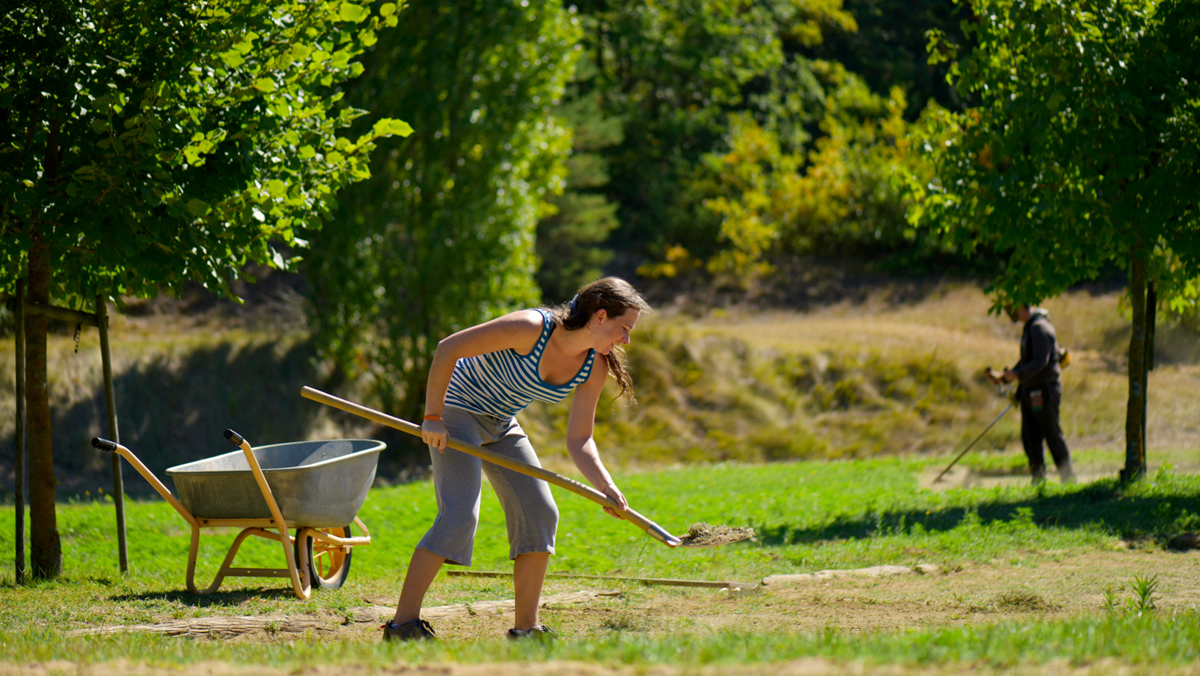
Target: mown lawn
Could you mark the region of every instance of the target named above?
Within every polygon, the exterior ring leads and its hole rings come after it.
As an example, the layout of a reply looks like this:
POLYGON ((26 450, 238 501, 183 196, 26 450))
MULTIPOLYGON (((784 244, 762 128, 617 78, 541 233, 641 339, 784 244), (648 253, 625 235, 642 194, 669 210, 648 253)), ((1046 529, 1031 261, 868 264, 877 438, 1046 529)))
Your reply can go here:
MULTIPOLYGON (((129 504, 130 575, 117 574, 112 508, 106 501, 62 504, 58 515, 64 550, 64 575, 59 581, 14 587, 11 567, 0 573, 0 661, 12 664, 65 660, 93 664, 121 659, 161 665, 209 660, 279 667, 317 662, 350 664, 575 660, 609 665, 770 664, 806 657, 953 670, 965 664, 984 664, 997 669, 1065 660, 1071 665, 1107 658, 1128 666, 1177 669, 1200 657, 1200 624, 1191 601, 1134 609, 1129 576, 1108 581, 1115 603, 1088 602, 1051 617, 997 615, 994 621, 851 631, 834 627, 809 631, 692 628, 688 623, 636 631, 636 606, 627 604, 620 619, 548 646, 512 646, 500 641, 454 641, 397 649, 379 644, 374 633, 337 638, 185 639, 143 634, 88 638, 68 633, 86 627, 139 624, 210 615, 318 614, 348 616, 368 598, 395 599, 410 550, 433 519, 435 507, 428 482, 373 489, 359 515, 372 531, 373 545, 355 549, 349 583, 339 591, 317 591, 309 601, 295 600, 279 580, 229 579, 218 594, 197 598, 183 591, 188 539, 185 522, 160 500, 129 504)), ((935 564, 947 571, 998 564, 1028 570, 1092 552, 1130 551, 1175 567, 1194 568, 1193 555, 1168 553, 1163 546, 1172 534, 1200 527, 1200 477, 1163 468, 1129 488, 1107 478, 1076 486, 1011 484, 988 488, 925 490, 920 479, 947 463, 942 457, 691 467, 618 476, 635 509, 677 534, 696 521, 754 527, 757 541, 706 550, 671 550, 577 496, 555 489, 562 515, 554 572, 757 582, 767 576, 882 565, 935 564)), ((493 495, 485 488, 474 570, 510 570, 502 519, 493 495)), ((434 586, 426 605, 507 598, 508 582, 443 576, 434 586)), ((232 538, 232 533, 205 534, 197 581, 206 586, 232 538)), ((640 588, 625 590, 643 605, 708 597, 713 592, 640 588)), ((277 544, 263 541, 244 546, 239 565, 277 567, 283 559, 277 544)), ((803 597, 786 607, 760 600, 726 605, 727 613, 805 612, 803 597)), ((13 511, 0 513, 0 551, 13 552, 13 511)), ((1092 456, 1085 451, 1076 454, 1082 464, 1092 456)))

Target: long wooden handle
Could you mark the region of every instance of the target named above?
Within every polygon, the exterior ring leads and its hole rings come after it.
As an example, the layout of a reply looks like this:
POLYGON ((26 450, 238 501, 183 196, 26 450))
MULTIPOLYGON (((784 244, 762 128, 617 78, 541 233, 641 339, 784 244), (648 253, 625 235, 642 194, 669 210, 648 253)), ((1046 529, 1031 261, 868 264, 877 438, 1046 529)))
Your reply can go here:
MULTIPOLYGON (((681 540, 650 520, 631 509, 621 510, 614 500, 590 487, 572 479, 542 468, 522 462, 457 439, 449 438, 447 443, 449 447, 519 473, 534 477, 566 489, 601 505, 612 508, 623 518, 633 523, 657 540, 671 547, 681 545, 681 540)), ((302 396, 315 401, 365 418, 419 437, 421 433, 420 426, 313 388, 306 386, 302 388, 302 396)))

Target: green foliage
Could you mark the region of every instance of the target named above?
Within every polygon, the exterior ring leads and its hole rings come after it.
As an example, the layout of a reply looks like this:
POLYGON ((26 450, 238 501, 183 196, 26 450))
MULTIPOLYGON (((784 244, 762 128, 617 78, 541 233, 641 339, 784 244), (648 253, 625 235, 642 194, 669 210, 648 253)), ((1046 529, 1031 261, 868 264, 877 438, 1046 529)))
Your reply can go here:
POLYGON ((1139 575, 1134 576, 1128 585, 1132 595, 1125 598, 1125 603, 1123 607, 1117 602, 1117 590, 1110 586, 1102 592, 1103 602, 1102 607, 1109 615, 1116 615, 1119 608, 1124 617, 1141 617, 1149 614, 1156 609, 1154 594, 1158 588, 1159 582, 1156 575, 1139 575))
POLYGON ((841 9, 841 1, 761 0, 747 3, 724 0, 674 0, 652 3, 625 1, 581 4, 581 11, 595 20, 586 36, 589 56, 594 59, 597 74, 594 81, 605 114, 624 121, 624 141, 605 152, 613 173, 608 195, 620 205, 620 224, 612 243, 641 257, 653 252, 660 260, 669 247, 678 245, 702 260, 714 253, 720 222, 700 207, 704 197, 690 187, 704 155, 720 146, 730 111, 745 111, 790 141, 802 142, 808 136, 802 125, 812 120, 821 94, 806 66, 788 59, 790 47, 815 44, 829 25, 851 26, 854 20, 841 9))
POLYGON ((821 134, 809 149, 788 150, 779 137, 746 115, 731 115, 726 153, 707 156, 708 176, 696 184, 698 192, 709 196, 703 206, 721 218, 720 250, 708 260, 707 267, 713 273, 730 273, 742 283, 769 272, 772 258, 796 256, 878 255, 909 260, 933 255, 944 251, 938 237, 912 228, 905 220, 907 205, 904 189, 913 174, 929 174, 927 164, 910 141, 915 126, 904 120, 905 94, 895 86, 886 97, 872 93, 861 79, 835 63, 817 61, 807 64, 825 89, 824 109, 820 122, 821 134))
POLYGON ((0 38, 0 232, 0 288, 11 290, 31 248, 51 264, 53 295, 93 299, 96 293, 153 296, 161 286, 176 291, 189 280, 224 294, 247 262, 287 268, 287 251, 304 245, 298 229, 312 224, 338 188, 368 176, 367 155, 378 139, 411 131, 402 121, 379 118, 354 137, 338 135, 362 112, 346 106, 336 88, 362 71, 354 59, 375 40, 376 29, 395 22, 396 5, 387 3, 376 14, 348 1, 290 2, 242 0, 196 6, 163 0, 132 3, 97 0, 82 3, 53 0, 8 9, 0 38))
POLYGON ((343 194, 333 224, 312 237, 316 254, 306 269, 313 283, 313 323, 322 349, 351 377, 366 374, 384 408, 400 415, 414 415, 422 405, 428 365, 438 341, 452 332, 536 301, 534 233, 538 218, 547 214, 549 197, 563 188, 563 162, 571 143, 570 134, 552 114, 572 69, 579 32, 574 16, 555 3, 517 3, 495 0, 464 7, 452 2, 424 2, 403 12, 397 26, 386 32, 367 58, 367 70, 348 98, 379 114, 400 115, 417 130, 410 138, 386 144, 373 157, 370 180, 343 194))
MULTIPOLYGON (((558 112, 564 123, 573 130, 573 149, 566 161, 566 181, 563 193, 549 198, 554 212, 542 219, 537 225, 537 250, 539 261, 537 280, 543 297, 551 302, 571 297, 580 286, 603 276, 603 268, 613 258, 613 252, 602 245, 619 223, 616 216, 618 205, 608 200, 603 192, 610 180, 605 150, 622 142, 623 133, 621 120, 600 111, 600 95, 594 90, 595 68, 592 60, 586 55, 581 58, 558 112)), ((585 28, 595 21, 590 17, 580 17, 585 28)))
POLYGON ((926 50, 928 31, 935 30, 962 44, 966 39, 961 30, 961 21, 970 19, 969 9, 957 7, 953 0, 844 0, 843 9, 854 17, 855 30, 834 29, 825 33, 823 41, 811 49, 811 55, 824 60, 839 62, 848 70, 857 74, 876 92, 885 92, 895 86, 902 86, 907 92, 908 105, 905 114, 905 119, 914 120, 932 99, 942 107, 958 110, 965 104, 947 77, 948 63, 930 64, 926 50))
POLYGON ((932 220, 965 252, 990 247, 1003 254, 1008 265, 993 283, 998 305, 1006 300, 1032 302, 1058 294, 1077 281, 1096 278, 1111 262, 1127 267, 1134 256, 1150 258, 1149 280, 1159 282, 1160 298, 1178 297, 1189 280, 1200 274, 1200 211, 1196 210, 1200 156, 1192 141, 1200 127, 1200 48, 1195 39, 1199 23, 1193 2, 1140 0, 1058 0, 1054 2, 985 1, 971 4, 978 20, 967 27, 977 46, 962 58, 944 35, 933 38, 933 61, 952 60, 950 72, 963 97, 978 97, 979 105, 959 114, 942 113, 954 140, 931 145, 938 178, 917 190, 923 205, 911 214, 914 221, 932 220))

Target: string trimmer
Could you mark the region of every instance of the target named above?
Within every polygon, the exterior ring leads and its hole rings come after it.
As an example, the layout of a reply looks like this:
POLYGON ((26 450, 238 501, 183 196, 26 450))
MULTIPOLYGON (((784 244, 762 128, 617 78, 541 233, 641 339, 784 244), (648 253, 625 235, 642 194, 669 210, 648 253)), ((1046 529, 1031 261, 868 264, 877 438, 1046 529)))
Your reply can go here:
MULTIPOLYGON (((997 384, 996 388, 998 393, 1008 398, 1009 403, 973 441, 964 448, 944 470, 935 478, 934 483, 938 482, 1000 419, 1002 419, 1013 406, 1015 402, 1015 398, 1011 393, 1011 388, 997 384)), ((990 366, 985 369, 985 372, 990 371, 990 366)))

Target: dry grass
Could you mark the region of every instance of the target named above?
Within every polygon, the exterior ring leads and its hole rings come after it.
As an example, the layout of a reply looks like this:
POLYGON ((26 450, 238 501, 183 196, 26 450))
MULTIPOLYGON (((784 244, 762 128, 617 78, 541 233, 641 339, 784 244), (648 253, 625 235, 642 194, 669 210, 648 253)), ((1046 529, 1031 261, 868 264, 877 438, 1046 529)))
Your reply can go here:
MULTIPOLYGON (((661 312, 643 320, 629 349, 640 405, 634 408, 601 406, 598 438, 611 465, 725 461, 761 461, 916 452, 953 455, 981 431, 1006 405, 979 373, 985 365, 1002 366, 1017 360, 1020 327, 987 313, 989 302, 977 285, 949 282, 898 303, 894 291, 883 286, 863 300, 830 305, 809 312, 714 310, 701 317, 661 312)), ((290 323, 273 328, 165 315, 115 316, 111 332, 122 441, 153 457, 156 471, 176 462, 211 455, 221 429, 233 426, 259 444, 318 437, 376 435, 359 421, 333 415, 298 398, 301 384, 323 385, 330 372, 304 334, 290 323)), ((1073 448, 1107 450, 1119 455, 1124 446, 1128 320, 1117 293, 1079 291, 1045 302, 1063 344, 1072 349, 1072 364, 1064 373, 1063 427, 1073 448)), ((81 477, 103 475, 108 460, 87 450, 87 439, 106 430, 96 330, 84 330, 77 354, 68 329, 51 337, 51 388, 63 495, 82 494, 92 486, 81 477)), ((1200 445, 1200 340, 1193 331, 1165 324, 1159 330, 1158 366, 1151 375, 1148 440, 1155 458, 1191 465, 1190 452, 1200 445)), ((522 419, 552 468, 569 469, 563 448, 567 408, 533 406, 522 419)), ((14 409, 12 344, 0 351, 0 494, 10 487, 14 409)), ((1019 416, 1010 412, 979 444, 975 452, 1006 451, 1020 467, 1019 416)), ((388 440, 396 449, 407 439, 388 440)))
MULTIPOLYGON (((977 285, 947 285, 914 304, 889 304, 885 288, 864 303, 838 304, 809 313, 775 312, 760 314, 718 311, 690 325, 701 334, 737 337, 760 349, 831 356, 859 352, 879 352, 897 360, 932 355, 955 363, 964 378, 979 383, 978 373, 986 366, 1012 365, 1019 355, 1020 326, 987 314, 988 301, 977 285)), ((1072 364, 1063 374, 1064 390, 1063 426, 1070 442, 1077 447, 1123 447, 1127 386, 1128 317, 1116 292, 1097 294, 1079 290, 1044 303, 1058 332, 1060 342, 1072 350, 1072 364)), ((1162 448, 1193 449, 1200 445, 1200 394, 1194 386, 1200 373, 1200 338, 1180 327, 1160 328, 1156 366, 1150 380, 1148 444, 1162 448)), ((983 403, 979 410, 966 411, 949 423, 980 430, 1004 406, 999 399, 983 403)), ((996 427, 994 437, 1019 446, 1019 417, 1010 415, 996 427)))

